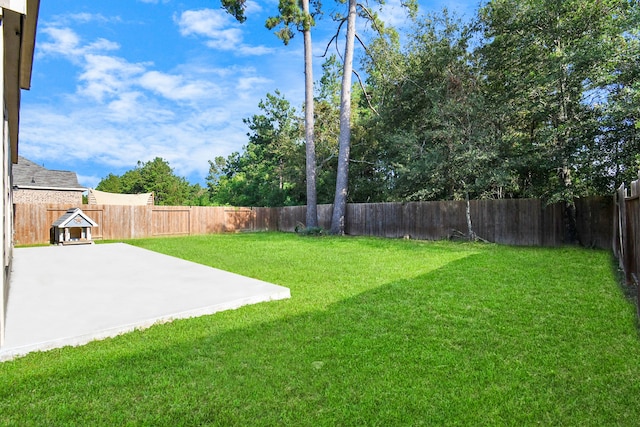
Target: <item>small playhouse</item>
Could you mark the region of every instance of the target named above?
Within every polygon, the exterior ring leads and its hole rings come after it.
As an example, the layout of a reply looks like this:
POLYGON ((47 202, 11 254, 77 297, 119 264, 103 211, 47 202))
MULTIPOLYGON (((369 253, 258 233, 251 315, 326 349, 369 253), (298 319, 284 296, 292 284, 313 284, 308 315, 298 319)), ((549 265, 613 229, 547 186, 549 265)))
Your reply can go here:
POLYGON ((52 226, 52 242, 59 245, 76 244, 92 244, 91 228, 99 226, 79 208, 72 208, 54 222, 52 226))

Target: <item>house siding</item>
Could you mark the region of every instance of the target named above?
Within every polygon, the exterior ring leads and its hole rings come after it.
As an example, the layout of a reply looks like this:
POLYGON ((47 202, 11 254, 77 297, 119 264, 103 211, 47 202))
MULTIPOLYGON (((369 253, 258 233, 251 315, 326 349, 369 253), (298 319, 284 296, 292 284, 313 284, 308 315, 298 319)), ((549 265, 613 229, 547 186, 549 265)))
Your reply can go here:
POLYGON ((13 248, 13 212, 14 207, 12 193, 13 176, 12 167, 18 160, 18 146, 20 99, 20 90, 30 88, 37 22, 40 0, 0 0, 0 53, 4 59, 0 64, 0 102, 2 102, 3 118, 1 126, 0 157, 0 219, 2 226, 0 233, 0 248, 2 248, 2 274, 0 278, 0 348, 4 343, 4 334, 13 248), (29 19, 25 19, 25 14, 29 14, 29 19))
POLYGON ((45 190, 25 189, 14 189, 13 196, 13 202, 17 204, 48 204, 53 203, 82 205, 82 191, 45 190))
MULTIPOLYGON (((0 211, 2 226, 2 231, 0 234, 0 246, 2 249, 2 261, 1 292, 2 302, 0 305, 0 348, 4 343, 6 313, 9 291, 9 280, 12 242, 11 239, 13 233, 12 224, 5 218, 10 214, 11 204, 11 158, 12 158, 9 128, 8 105, 5 90, 5 81, 7 78, 4 61, 0 61, 0 98, 3 108, 2 133, 0 168, 0 185, 2 193, 0 197, 0 211)), ((4 31, 5 23, 3 17, 0 17, 0 52, 4 57, 5 49, 5 42, 4 31)), ((0 7, 0 12, 4 11, 0 7)))

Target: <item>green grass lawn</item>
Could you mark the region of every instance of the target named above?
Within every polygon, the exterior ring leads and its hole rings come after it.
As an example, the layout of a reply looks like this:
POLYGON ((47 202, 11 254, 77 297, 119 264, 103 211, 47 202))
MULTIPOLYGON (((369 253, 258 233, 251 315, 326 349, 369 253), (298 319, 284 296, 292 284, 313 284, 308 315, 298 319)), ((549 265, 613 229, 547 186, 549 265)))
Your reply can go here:
POLYGON ((289 287, 293 298, 158 326, 80 347, 38 353, 0 364, 0 425, 204 425, 277 426, 531 425, 620 426, 640 425, 640 342, 634 306, 625 296, 615 276, 608 252, 570 248, 516 248, 491 245, 359 238, 307 237, 270 233, 139 240, 130 243, 289 287))

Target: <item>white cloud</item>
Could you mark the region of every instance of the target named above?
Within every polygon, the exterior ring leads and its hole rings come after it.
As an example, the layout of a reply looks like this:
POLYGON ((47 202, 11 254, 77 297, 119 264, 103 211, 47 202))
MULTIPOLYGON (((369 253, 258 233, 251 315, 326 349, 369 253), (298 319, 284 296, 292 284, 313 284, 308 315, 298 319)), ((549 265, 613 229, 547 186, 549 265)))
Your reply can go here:
POLYGON ((230 16, 221 10, 204 9, 202 10, 188 10, 183 12, 177 20, 181 35, 187 36, 193 34, 207 37, 213 39, 219 38, 220 33, 233 24, 230 16))
MULTIPOLYGON (((55 88, 59 92, 32 99, 26 95, 21 114, 21 154, 36 161, 45 161, 59 168, 77 171, 83 185, 97 185, 96 175, 106 176, 107 172, 120 173, 134 167, 138 161, 147 161, 159 156, 166 159, 179 175, 188 177, 193 182, 202 182, 208 171, 208 160, 240 150, 247 140, 247 128, 242 119, 257 113, 259 100, 275 89, 274 82, 278 81, 282 92, 296 105, 304 92, 301 51, 293 46, 274 50, 268 61, 251 61, 249 56, 273 51, 269 48, 244 44, 239 26, 232 20, 211 10, 203 14, 186 15, 180 27, 181 34, 213 41, 233 43, 234 61, 227 61, 230 51, 219 48, 222 52, 195 48, 194 39, 180 39, 186 59, 177 60, 164 67, 148 62, 137 62, 127 55, 127 48, 105 38, 88 39, 72 29, 59 25, 42 27, 36 49, 48 60, 63 59, 74 67, 68 77, 76 79, 75 86, 55 88), (60 104, 53 104, 52 97, 65 100, 60 104), (77 147, 77 150, 61 150, 60 147, 77 147)), ((89 21, 97 16, 76 16, 76 22, 89 21)))
POLYGON ((273 81, 267 78, 261 77, 242 77, 238 79, 237 89, 240 91, 255 91, 258 86, 267 85, 265 84, 273 83, 273 81))
POLYGON ((95 188, 98 184, 104 177, 100 177, 95 175, 88 175, 76 174, 78 178, 78 182, 82 185, 88 188, 95 188))
MULTIPOLYGON (((128 113, 133 115, 131 120, 119 123, 104 121, 107 109, 96 105, 64 112, 52 111, 48 106, 29 106, 26 111, 21 137, 25 143, 21 147, 21 152, 25 157, 33 159, 45 159, 49 162, 66 162, 72 165, 81 162, 98 162, 114 171, 133 168, 138 161, 149 161, 156 157, 165 158, 180 176, 199 176, 202 180, 208 171, 208 160, 220 155, 225 157, 246 143, 246 128, 239 112, 248 110, 248 104, 237 101, 228 103, 227 108, 211 108, 200 112, 190 111, 165 116, 165 121, 154 121, 136 120, 136 115, 152 115, 143 99, 122 99, 123 103, 130 101, 128 113), (79 148, 76 150, 59 150, 62 146, 79 148)), ((95 181, 80 181, 84 185, 96 185, 95 181)))
POLYGON ((93 22, 103 22, 101 23, 114 22, 112 21, 119 22, 121 17, 114 16, 107 17, 101 14, 92 14, 83 12, 81 13, 71 14, 65 15, 61 15, 59 20, 57 20, 58 24, 63 23, 71 22, 83 24, 93 22))
MULTIPOLYGON (((245 2, 246 9, 245 11, 247 16, 257 14, 263 10, 260 4, 254 1, 249 0, 245 2)), ((277 2, 271 2, 273 7, 277 7, 277 2)))
POLYGON ((142 87, 159 94, 168 99, 176 101, 193 101, 210 97, 218 97, 222 90, 214 84, 208 81, 202 80, 185 81, 185 77, 178 75, 172 75, 155 71, 149 71, 142 76, 139 81, 142 87))
POLYGON ((39 46, 44 55, 60 55, 66 57, 81 66, 83 70, 79 77, 78 93, 99 102, 119 97, 125 97, 125 92, 138 83, 143 88, 172 101, 192 101, 209 97, 220 97, 221 89, 210 81, 188 79, 184 76, 165 73, 147 69, 153 64, 147 63, 132 63, 122 58, 103 54, 120 48, 117 44, 102 38, 83 45, 80 38, 73 30, 66 28, 49 27, 42 31, 50 37, 39 46))
POLYGON ((100 102, 107 96, 113 97, 130 87, 132 80, 138 75, 145 71, 145 67, 141 64, 132 64, 121 58, 110 56, 89 54, 85 56, 84 72, 80 75, 79 79, 82 84, 79 89, 79 93, 100 102))
POLYGON ((105 16, 101 14, 95 14, 85 12, 62 14, 54 16, 49 25, 52 26, 63 26, 73 24, 84 24, 97 22, 100 23, 121 22, 121 18, 118 16, 105 16))
POLYGON ((42 30, 44 34, 48 35, 51 41, 45 41, 38 43, 38 51, 43 54, 60 54, 66 56, 75 56, 79 54, 78 51, 80 40, 79 36, 72 30, 68 28, 63 28, 49 27, 42 30))
POLYGON ((100 38, 95 41, 89 44, 83 49, 83 53, 93 52, 97 52, 114 51, 120 49, 120 44, 107 40, 103 38, 100 38))
POLYGON ((402 6, 402 0, 390 0, 380 5, 379 16, 387 26, 391 26, 397 28, 404 26, 409 22, 408 15, 406 7, 402 6))
POLYGON ((84 13, 68 14, 65 18, 70 21, 74 21, 80 23, 87 23, 96 20, 97 17, 99 21, 100 20, 105 20, 104 16, 87 13, 86 12, 84 13))
POLYGON ((216 32, 215 37, 207 36, 211 38, 206 42, 207 46, 214 49, 225 50, 233 50, 240 47, 242 39, 242 35, 240 30, 235 28, 228 29, 222 30, 216 32))
POLYGON ((119 122, 125 122, 131 120, 135 120, 143 115, 144 111, 141 111, 141 106, 140 99, 143 95, 139 92, 133 91, 125 94, 107 104, 107 110, 109 113, 109 118, 114 121, 119 122))
POLYGON ((246 56, 259 56, 271 54, 275 51, 273 50, 275 49, 264 46, 260 45, 261 46, 256 46, 240 45, 236 52, 241 55, 246 56))
POLYGON ((172 110, 151 100, 140 91, 130 91, 120 95, 120 96, 107 104, 106 109, 103 114, 104 119, 112 123, 119 123, 123 125, 130 125, 134 123, 143 123, 147 126, 153 126, 164 123, 168 123, 175 119, 176 115, 172 110))
POLYGON ((250 46, 243 43, 243 37, 242 32, 237 23, 223 10, 201 9, 203 10, 189 10, 185 11, 178 17, 174 17, 174 20, 178 25, 181 35, 186 36, 192 35, 206 38, 205 45, 213 49, 228 51, 233 51, 242 55, 264 55, 273 52, 273 49, 263 46, 250 46))
POLYGON ((47 35, 50 39, 37 43, 38 53, 45 56, 54 55, 61 55, 70 58, 80 57, 92 52, 101 52, 118 50, 121 47, 116 43, 101 38, 92 43, 82 46, 80 38, 76 32, 69 28, 51 27, 45 27, 41 32, 47 35))

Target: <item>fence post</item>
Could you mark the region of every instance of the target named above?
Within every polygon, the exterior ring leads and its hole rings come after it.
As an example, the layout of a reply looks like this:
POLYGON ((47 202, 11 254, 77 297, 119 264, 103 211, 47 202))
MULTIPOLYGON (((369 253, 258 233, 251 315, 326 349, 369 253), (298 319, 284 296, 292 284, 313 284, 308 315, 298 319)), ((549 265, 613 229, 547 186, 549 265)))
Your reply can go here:
POLYGON ((622 269, 624 277, 626 283, 628 283, 628 274, 627 269, 626 254, 627 226, 626 206, 625 205, 626 191, 624 183, 620 185, 617 191, 616 209, 617 209, 617 241, 617 254, 620 268, 622 269))

